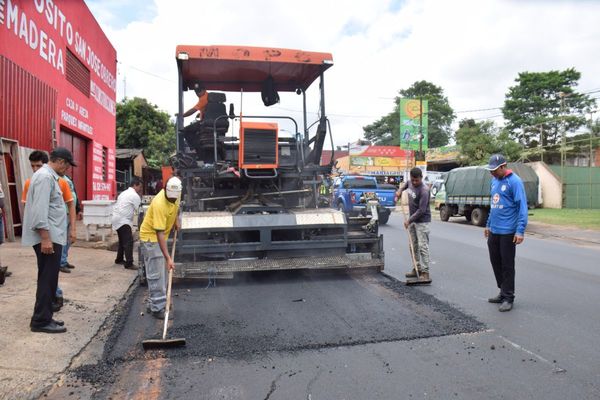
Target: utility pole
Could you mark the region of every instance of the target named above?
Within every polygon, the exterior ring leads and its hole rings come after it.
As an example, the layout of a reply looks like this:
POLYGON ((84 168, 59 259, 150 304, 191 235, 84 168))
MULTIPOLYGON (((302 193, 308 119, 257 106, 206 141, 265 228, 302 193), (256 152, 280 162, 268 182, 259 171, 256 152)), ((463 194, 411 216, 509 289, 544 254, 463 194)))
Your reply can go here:
MULTIPOLYGON (((422 97, 420 97, 419 100, 420 106, 419 113, 420 117, 419 134, 419 148, 418 155, 419 161, 422 161, 424 157, 422 155, 422 151, 423 131, 423 104, 422 97)), ((416 162, 416 158, 415 156, 415 160, 416 162)))
POLYGON ((541 158, 541 162, 545 161, 544 160, 544 148, 543 129, 543 124, 540 124, 540 138, 541 158))
POLYGON ((563 199, 564 201, 565 186, 564 171, 566 160, 566 153, 565 155, 566 147, 566 134, 565 111, 565 98, 567 94, 563 92, 559 92, 560 101, 561 101, 560 105, 561 115, 561 128, 562 132, 561 139, 561 179, 563 187, 563 199))

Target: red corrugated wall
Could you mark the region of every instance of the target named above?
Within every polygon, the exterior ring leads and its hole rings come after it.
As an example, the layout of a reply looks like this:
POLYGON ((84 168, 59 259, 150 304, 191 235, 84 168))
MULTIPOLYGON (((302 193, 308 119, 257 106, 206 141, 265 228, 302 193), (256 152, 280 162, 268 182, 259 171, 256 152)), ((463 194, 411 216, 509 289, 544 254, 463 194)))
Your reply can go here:
POLYGON ((56 116, 57 91, 20 67, 4 56, 0 55, 0 136, 17 140, 21 146, 37 149, 50 150, 52 146, 52 121, 56 116))

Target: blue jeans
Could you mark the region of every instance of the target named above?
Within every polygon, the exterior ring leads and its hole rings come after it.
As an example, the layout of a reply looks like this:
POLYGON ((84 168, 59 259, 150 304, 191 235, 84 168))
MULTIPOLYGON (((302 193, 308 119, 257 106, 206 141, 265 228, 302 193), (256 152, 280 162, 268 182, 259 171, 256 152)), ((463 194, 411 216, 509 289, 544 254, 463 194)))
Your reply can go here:
POLYGON ((67 257, 68 259, 68 252, 71 244, 69 238, 69 232, 70 224, 67 224, 67 243, 62 248, 62 252, 61 256, 60 265, 61 267, 66 266, 68 262, 67 257))
POLYGON ((63 292, 62 290, 58 285, 57 288, 56 292, 55 297, 63 297, 63 292))

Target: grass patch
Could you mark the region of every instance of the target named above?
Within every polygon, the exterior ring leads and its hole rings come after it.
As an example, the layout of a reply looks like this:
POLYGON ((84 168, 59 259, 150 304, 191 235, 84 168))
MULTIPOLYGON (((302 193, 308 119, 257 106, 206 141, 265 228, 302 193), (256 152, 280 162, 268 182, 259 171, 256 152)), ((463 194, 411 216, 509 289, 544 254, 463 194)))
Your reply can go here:
POLYGON ((588 229, 600 230, 600 209, 537 209, 533 210, 530 210, 529 220, 556 225, 569 226, 574 226, 579 228, 588 229))

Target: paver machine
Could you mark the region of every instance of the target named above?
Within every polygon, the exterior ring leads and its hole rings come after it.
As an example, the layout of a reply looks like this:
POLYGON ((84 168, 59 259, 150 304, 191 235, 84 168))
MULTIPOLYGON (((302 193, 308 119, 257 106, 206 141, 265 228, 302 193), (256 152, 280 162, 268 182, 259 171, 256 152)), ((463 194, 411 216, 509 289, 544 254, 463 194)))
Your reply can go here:
POLYGON ((177 119, 177 154, 170 160, 175 172, 183 181, 181 228, 178 233, 175 276, 182 277, 229 275, 241 271, 342 268, 384 268, 383 238, 368 217, 349 218, 320 201, 319 184, 330 174, 334 164, 333 157, 322 165, 321 158, 325 144, 333 146, 333 139, 325 105, 325 73, 333 64, 332 54, 287 49, 234 46, 199 46, 181 45, 176 48, 179 111, 177 119), (208 103, 202 116, 184 126, 184 92, 204 87, 208 93, 208 103), (317 100, 319 112, 312 122, 307 118, 307 92, 317 100), (297 115, 287 115, 278 111, 295 109, 297 115), (226 106, 228 97, 237 101, 226 106))

